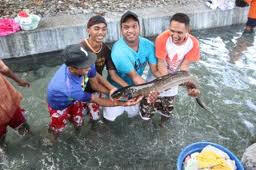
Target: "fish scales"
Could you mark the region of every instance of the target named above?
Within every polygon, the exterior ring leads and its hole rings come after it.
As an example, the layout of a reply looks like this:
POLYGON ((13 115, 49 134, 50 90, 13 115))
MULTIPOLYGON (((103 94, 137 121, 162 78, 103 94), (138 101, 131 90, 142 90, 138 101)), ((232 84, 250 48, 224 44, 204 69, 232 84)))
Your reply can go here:
POLYGON ((174 87, 182 84, 186 82, 191 81, 194 83, 195 83, 194 79, 186 72, 178 72, 178 73, 173 75, 171 74, 166 75, 162 77, 158 78, 154 80, 140 85, 130 86, 127 90, 128 94, 130 91, 129 98, 133 98, 138 96, 141 95, 146 96, 152 91, 156 91, 160 93, 164 91, 168 90, 174 87))
MULTIPOLYGON (((116 99, 121 97, 130 99, 139 96, 145 96, 149 95, 150 92, 155 91, 160 93, 164 91, 166 91, 176 86, 189 82, 190 83, 186 85, 190 88, 198 88, 198 84, 191 75, 187 72, 183 71, 180 71, 175 74, 168 74, 164 76, 155 79, 149 82, 143 84, 137 85, 132 85, 125 87, 119 89, 110 96, 115 99, 116 99)), ((203 103, 200 98, 201 97, 196 97, 196 101, 201 107, 210 112, 203 103)))

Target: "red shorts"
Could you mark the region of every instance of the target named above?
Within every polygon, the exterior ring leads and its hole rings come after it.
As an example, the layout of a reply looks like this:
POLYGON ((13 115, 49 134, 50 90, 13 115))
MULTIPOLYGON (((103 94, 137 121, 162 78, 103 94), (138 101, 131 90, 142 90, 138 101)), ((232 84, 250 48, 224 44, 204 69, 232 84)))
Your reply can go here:
POLYGON ((92 120, 96 120, 100 119, 100 109, 101 109, 99 105, 95 103, 87 103, 86 102, 85 107, 88 111, 90 119, 92 120))
POLYGON ((83 113, 84 105, 82 102, 76 101, 74 104, 62 110, 56 110, 52 108, 48 105, 48 110, 50 114, 51 120, 49 124, 49 128, 56 134, 57 134, 63 131, 66 126, 68 121, 70 121, 75 127, 79 127, 82 126, 83 120, 83 113))
MULTIPOLYGON (((85 106, 86 110, 87 109, 89 116, 91 120, 96 120, 100 119, 100 112, 101 108, 98 104, 94 103, 86 103, 85 106)), ((92 94, 95 96, 100 97, 104 96, 101 94, 103 93, 96 92, 92 94)))
POLYGON ((7 126, 9 126, 14 129, 15 129, 23 124, 26 120, 24 116, 24 114, 25 110, 19 107, 18 108, 13 116, 13 117, 7 124, 0 126, 0 138, 6 134, 7 132, 7 126))

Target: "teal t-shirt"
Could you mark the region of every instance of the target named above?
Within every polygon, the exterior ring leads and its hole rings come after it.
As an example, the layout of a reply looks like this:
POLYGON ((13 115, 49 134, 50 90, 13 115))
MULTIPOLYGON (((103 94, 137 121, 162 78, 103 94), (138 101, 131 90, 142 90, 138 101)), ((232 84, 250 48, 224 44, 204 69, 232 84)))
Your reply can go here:
MULTIPOLYGON (((136 51, 129 47, 123 38, 121 38, 113 45, 111 55, 114 64, 116 68, 117 74, 125 81, 130 85, 134 84, 133 83, 132 79, 127 74, 134 70, 141 76, 142 75, 144 70, 147 63, 152 64, 156 64, 157 60, 155 55, 155 51, 154 44, 149 40, 145 38, 141 37, 139 37, 139 46, 138 51, 136 51)), ((111 82, 114 86, 119 87, 117 84, 112 81, 111 82)))

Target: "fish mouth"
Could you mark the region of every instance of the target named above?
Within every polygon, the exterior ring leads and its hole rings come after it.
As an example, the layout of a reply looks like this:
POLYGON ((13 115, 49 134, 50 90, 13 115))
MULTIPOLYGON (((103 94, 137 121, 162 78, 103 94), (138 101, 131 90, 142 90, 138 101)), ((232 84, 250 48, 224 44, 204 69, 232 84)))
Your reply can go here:
POLYGON ((120 89, 116 91, 112 94, 111 93, 111 98, 116 99, 120 98, 122 95, 122 93, 120 89))
POLYGON ((131 99, 132 95, 131 93, 125 94, 127 93, 127 89, 130 87, 131 87, 131 85, 129 86, 124 87, 120 88, 114 92, 111 96, 111 98, 115 99, 119 99, 121 97, 125 97, 129 99, 131 99))

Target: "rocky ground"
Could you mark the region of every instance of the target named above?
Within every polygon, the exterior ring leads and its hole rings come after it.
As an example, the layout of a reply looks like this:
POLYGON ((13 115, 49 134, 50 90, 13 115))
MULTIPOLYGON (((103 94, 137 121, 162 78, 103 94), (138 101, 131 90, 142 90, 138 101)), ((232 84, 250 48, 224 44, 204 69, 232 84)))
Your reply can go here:
POLYGON ((39 15, 43 17, 54 16, 64 14, 85 14, 90 13, 103 14, 107 12, 123 12, 129 9, 143 8, 154 7, 163 7, 167 5, 189 5, 192 3, 197 3, 205 0, 1 0, 0 7, 0 18, 9 17, 15 17, 19 11, 24 9, 28 9, 31 13, 39 15))

